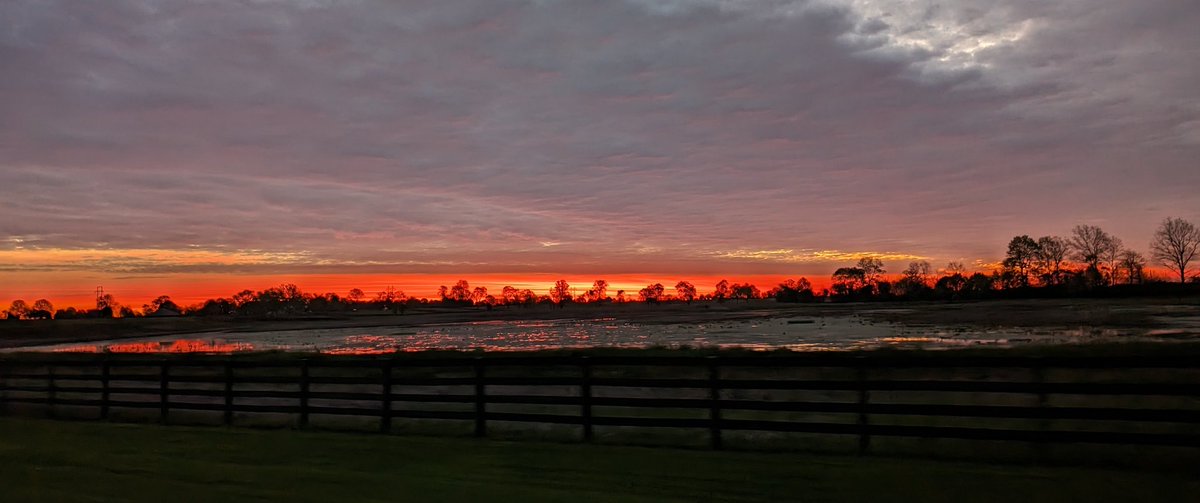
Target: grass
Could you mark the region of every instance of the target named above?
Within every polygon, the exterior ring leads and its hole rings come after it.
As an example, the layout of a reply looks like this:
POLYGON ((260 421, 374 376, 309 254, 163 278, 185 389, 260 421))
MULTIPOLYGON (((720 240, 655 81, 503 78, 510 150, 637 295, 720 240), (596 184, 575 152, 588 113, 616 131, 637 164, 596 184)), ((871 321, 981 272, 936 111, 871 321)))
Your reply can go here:
POLYGON ((0 483, 5 501, 405 501, 916 501, 927 502, 950 501, 1167 501, 1192 499, 1200 490, 1200 482, 1181 474, 1056 467, 1033 467, 849 457, 495 441, 262 430, 151 426, 0 418, 0 483))

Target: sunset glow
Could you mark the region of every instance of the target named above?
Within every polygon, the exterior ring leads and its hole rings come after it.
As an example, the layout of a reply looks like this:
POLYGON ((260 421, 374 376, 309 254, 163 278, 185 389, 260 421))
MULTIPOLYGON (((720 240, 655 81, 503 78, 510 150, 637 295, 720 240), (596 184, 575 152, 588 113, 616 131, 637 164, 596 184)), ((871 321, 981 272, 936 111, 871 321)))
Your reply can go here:
POLYGON ((918 260, 942 270, 951 260, 985 273, 998 268, 1013 235, 1064 236, 1076 225, 1098 225, 1144 256, 1157 223, 1169 215, 1200 222, 1195 190, 1200 184, 1200 66, 1185 48, 1197 47, 1200 12, 1185 2, 948 3, 872 1, 493 2, 390 4, 386 2, 111 2, 77 5, 15 0, 0 4, 0 291, 0 301, 48 299, 58 306, 91 307, 97 286, 133 308, 164 294, 185 305, 291 282, 311 293, 377 292, 389 286, 422 298, 461 278, 492 291, 510 285, 544 294, 557 278, 581 289, 600 278, 625 291, 687 279, 705 293, 722 277, 766 288, 800 276, 825 289, 833 272, 866 256, 880 257, 891 276, 918 260))

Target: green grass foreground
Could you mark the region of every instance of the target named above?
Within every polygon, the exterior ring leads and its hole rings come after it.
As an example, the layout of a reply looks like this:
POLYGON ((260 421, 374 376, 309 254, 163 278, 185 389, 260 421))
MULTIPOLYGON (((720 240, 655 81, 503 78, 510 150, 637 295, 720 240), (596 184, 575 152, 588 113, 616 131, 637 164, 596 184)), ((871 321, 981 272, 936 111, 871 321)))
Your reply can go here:
POLYGON ((1200 494, 1200 482, 1184 474, 1055 467, 1026 467, 892 459, 586 445, 345 434, 340 433, 155 426, 0 418, 0 488, 6 502, 43 501, 588 501, 990 501, 1005 502, 1188 501, 1200 494))

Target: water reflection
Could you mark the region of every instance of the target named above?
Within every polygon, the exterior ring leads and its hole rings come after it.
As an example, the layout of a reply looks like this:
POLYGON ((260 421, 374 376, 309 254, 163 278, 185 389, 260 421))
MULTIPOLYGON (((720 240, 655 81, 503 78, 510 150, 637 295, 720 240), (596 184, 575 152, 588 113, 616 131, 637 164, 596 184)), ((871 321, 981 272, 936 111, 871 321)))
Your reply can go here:
POLYGON ((77 345, 55 348, 51 351, 57 352, 98 353, 104 352, 111 353, 201 353, 224 354, 256 350, 252 343, 242 342, 231 343, 227 342, 179 339, 181 340, 144 342, 128 342, 122 343, 77 345))
POLYGON ((832 351, 889 347, 935 349, 968 346, 1009 346, 1019 344, 1068 344, 1137 337, 1146 340, 1166 340, 1183 337, 1176 333, 1152 334, 1149 330, 1057 328, 985 328, 957 326, 917 326, 875 322, 856 316, 799 319, 777 318, 746 320, 707 321, 703 323, 639 324, 609 318, 509 321, 500 320, 405 327, 397 326, 203 334, 187 339, 164 337, 131 342, 119 341, 24 348, 20 350, 51 351, 138 353, 224 353, 271 350, 318 352, 329 354, 380 354, 434 350, 522 351, 603 347, 632 348, 661 347, 672 348, 695 347, 740 348, 758 350, 832 351))

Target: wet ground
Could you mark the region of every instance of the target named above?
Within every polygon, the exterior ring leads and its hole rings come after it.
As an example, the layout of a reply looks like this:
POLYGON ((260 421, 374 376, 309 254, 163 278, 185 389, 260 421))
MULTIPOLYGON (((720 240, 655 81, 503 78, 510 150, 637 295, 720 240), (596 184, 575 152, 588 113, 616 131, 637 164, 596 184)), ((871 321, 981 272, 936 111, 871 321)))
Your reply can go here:
POLYGON ((657 312, 646 309, 604 312, 610 316, 579 316, 598 312, 582 306, 557 313, 550 311, 521 319, 504 312, 502 318, 441 322, 435 317, 383 318, 394 322, 343 327, 326 321, 309 328, 295 322, 272 330, 270 325, 253 325, 195 333, 54 344, 24 345, 20 351, 141 352, 229 352, 275 350, 338 353, 383 353, 437 349, 497 351, 603 347, 737 347, 757 349, 828 350, 872 349, 885 347, 939 349, 973 346, 1060 345, 1133 340, 1165 342, 1200 339, 1200 307, 1189 303, 1109 301, 1059 302, 1039 301, 948 305, 781 306, 768 304, 729 308, 668 308, 657 312))

